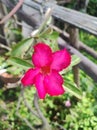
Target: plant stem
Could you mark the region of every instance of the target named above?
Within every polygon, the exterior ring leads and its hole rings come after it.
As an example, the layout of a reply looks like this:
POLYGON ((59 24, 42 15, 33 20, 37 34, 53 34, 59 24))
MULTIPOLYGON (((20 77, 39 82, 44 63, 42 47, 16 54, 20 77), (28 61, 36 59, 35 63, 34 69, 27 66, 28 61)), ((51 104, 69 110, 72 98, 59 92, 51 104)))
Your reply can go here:
POLYGON ((37 112, 39 115, 42 121, 42 130, 51 130, 51 128, 47 120, 44 116, 40 109, 38 102, 39 98, 37 93, 35 93, 34 98, 34 104, 36 108, 37 112))

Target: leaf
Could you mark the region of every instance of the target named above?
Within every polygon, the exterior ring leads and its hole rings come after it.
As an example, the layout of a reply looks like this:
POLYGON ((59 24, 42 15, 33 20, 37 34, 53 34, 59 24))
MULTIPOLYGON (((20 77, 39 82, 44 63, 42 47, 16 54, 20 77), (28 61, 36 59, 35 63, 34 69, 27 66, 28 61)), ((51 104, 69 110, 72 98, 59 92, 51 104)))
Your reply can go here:
POLYGON ((46 37, 47 39, 47 35, 48 35, 52 34, 53 30, 52 29, 48 27, 48 28, 45 29, 40 35, 40 37, 46 37))
POLYGON ((72 58, 71 66, 74 66, 78 64, 78 62, 79 64, 81 60, 80 59, 77 55, 73 55, 72 58))
POLYGON ((22 65, 22 67, 27 69, 28 68, 34 67, 32 66, 33 65, 28 62, 24 60, 17 57, 12 57, 8 60, 10 60, 10 62, 12 62, 16 64, 21 67, 22 65))
POLYGON ((13 47, 11 54, 13 56, 22 57, 24 54, 29 48, 32 44, 33 40, 32 38, 27 38, 29 39, 26 39, 20 42, 13 47))
POLYGON ((58 47, 57 40, 59 36, 59 33, 55 31, 52 30, 49 34, 47 33, 46 35, 46 33, 41 37, 44 43, 45 42, 46 43, 50 46, 51 46, 52 50, 54 51, 58 50, 58 47))
POLYGON ((21 35, 21 31, 20 30, 15 28, 11 28, 11 30, 14 34, 19 35, 21 35))
POLYGON ((64 88, 73 95, 79 99, 82 99, 82 93, 80 89, 76 86, 76 84, 69 80, 65 78, 65 84, 64 88))

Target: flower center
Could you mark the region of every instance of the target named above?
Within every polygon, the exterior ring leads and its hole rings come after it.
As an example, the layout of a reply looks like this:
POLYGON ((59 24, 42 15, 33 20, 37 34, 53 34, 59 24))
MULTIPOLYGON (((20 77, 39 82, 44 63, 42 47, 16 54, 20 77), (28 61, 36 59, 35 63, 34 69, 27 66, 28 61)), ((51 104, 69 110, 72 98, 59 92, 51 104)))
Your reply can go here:
POLYGON ((41 66, 41 71, 43 74, 47 74, 50 73, 50 67, 48 66, 43 66, 42 68, 41 66))

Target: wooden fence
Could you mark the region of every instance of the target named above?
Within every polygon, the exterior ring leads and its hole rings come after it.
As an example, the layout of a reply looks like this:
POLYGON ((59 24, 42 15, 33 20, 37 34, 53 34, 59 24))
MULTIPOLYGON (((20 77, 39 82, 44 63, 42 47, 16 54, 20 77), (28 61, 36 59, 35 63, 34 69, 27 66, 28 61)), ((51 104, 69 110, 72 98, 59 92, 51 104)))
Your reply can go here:
MULTIPOLYGON (((64 35, 63 30, 60 30, 59 28, 60 35, 60 39, 59 37, 58 42, 60 46, 60 48, 66 47, 70 52, 71 53, 76 55, 80 57, 81 61, 78 66, 85 72, 96 82, 97 82, 97 65, 94 63, 89 59, 82 54, 81 55, 80 50, 83 50, 88 53, 96 59, 97 59, 97 52, 95 51, 91 48, 87 46, 78 39, 78 34, 79 34, 78 30, 80 29, 86 31, 86 32, 91 34, 97 36, 97 18, 94 17, 87 14, 82 13, 74 10, 63 7, 58 5, 54 2, 50 0, 49 0, 46 2, 42 3, 41 0, 25 0, 24 3, 24 5, 33 9, 34 9, 40 13, 40 17, 41 15, 41 13, 45 12, 47 9, 53 7, 53 9, 52 16, 56 19, 63 22, 63 23, 67 23, 72 26, 70 26, 70 30, 68 34, 69 35, 64 35)), ((29 25, 34 28, 37 28, 39 25, 40 24, 38 20, 36 20, 34 16, 29 16, 26 11, 24 13, 23 9, 19 9, 17 13, 18 17, 20 18, 24 21, 29 25)), ((13 4, 11 0, 0 0, 3 3, 10 9, 12 9, 13 8, 15 4, 13 4)), ((75 73, 75 79, 77 78, 78 68, 76 65, 74 69, 75 73)), ((75 80, 75 81, 77 84, 79 83, 75 80)))

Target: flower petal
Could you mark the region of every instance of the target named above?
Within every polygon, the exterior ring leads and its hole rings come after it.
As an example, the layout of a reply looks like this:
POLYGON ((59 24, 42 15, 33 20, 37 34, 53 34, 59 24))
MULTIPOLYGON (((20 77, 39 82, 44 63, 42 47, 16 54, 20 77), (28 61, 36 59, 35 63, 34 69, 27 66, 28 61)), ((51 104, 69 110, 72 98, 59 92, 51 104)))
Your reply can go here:
POLYGON ((60 71, 63 69, 64 69, 70 65, 71 60, 71 56, 67 50, 65 49, 63 50, 57 51, 53 53, 53 62, 52 60, 51 68, 55 70, 60 71))
POLYGON ((41 73, 36 76, 35 85, 40 99, 44 99, 46 95, 46 91, 44 85, 44 77, 41 73))
POLYGON ((47 45, 43 43, 39 43, 35 45, 34 48, 34 52, 32 56, 32 60, 33 64, 37 67, 42 67, 43 66, 50 65, 52 60, 52 52, 51 48, 47 45))
POLYGON ((21 80, 21 81, 24 86, 33 85, 35 80, 35 76, 38 74, 40 69, 36 68, 34 69, 30 68, 24 75, 21 80))
POLYGON ((62 86, 63 82, 63 80, 61 76, 59 75, 57 71, 51 71, 53 72, 49 75, 46 75, 44 79, 44 83, 47 93, 52 96, 56 96, 60 95, 64 93, 64 90, 62 86))

